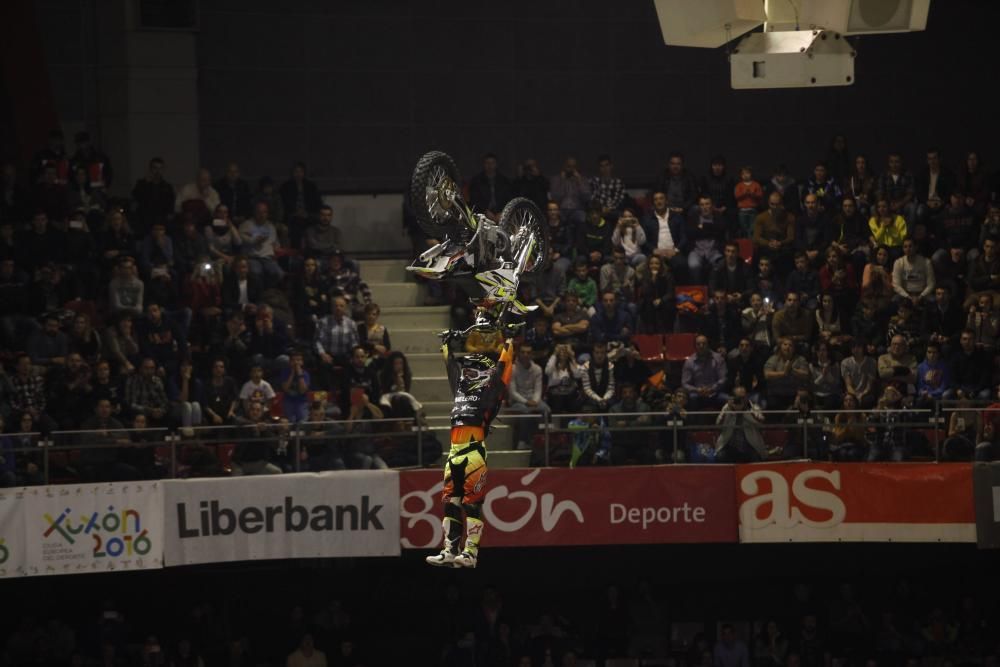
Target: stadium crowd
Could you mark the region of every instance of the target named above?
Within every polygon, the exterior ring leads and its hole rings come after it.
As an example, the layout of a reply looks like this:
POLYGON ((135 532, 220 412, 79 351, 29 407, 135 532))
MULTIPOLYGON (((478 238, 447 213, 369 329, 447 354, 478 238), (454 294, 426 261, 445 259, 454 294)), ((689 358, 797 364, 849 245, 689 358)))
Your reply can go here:
MULTIPOLYGON (((895 152, 879 164, 850 151, 840 135, 810 173, 796 179, 780 166, 765 174, 747 165, 732 170, 721 155, 698 177, 676 152, 648 190, 626 187, 606 154, 596 160, 594 177, 585 177, 572 157, 549 179, 534 159, 519 164, 516 178, 505 177, 492 153, 464 187, 472 206, 493 218, 514 195, 530 197, 547 217, 551 260, 543 272, 523 285, 522 299, 539 307, 524 332, 506 410, 540 419, 579 410, 606 415, 569 422, 585 432, 580 464, 677 459, 739 461, 802 455, 808 438, 810 457, 843 460, 902 460, 928 454, 928 439, 904 427, 944 401, 957 401, 940 455, 951 460, 998 458, 994 412, 977 410, 995 394, 1000 326, 1000 204, 997 185, 974 151, 952 172, 934 147, 912 171, 895 152), (660 437, 615 429, 661 423, 670 416, 698 423, 702 411, 717 411, 719 431, 708 446, 667 453, 660 437), (799 423, 805 415, 817 424, 815 436, 768 438, 768 422, 799 423)), ((206 168, 175 189, 163 160, 154 157, 126 200, 111 195, 113 164, 84 131, 76 135, 72 154, 56 130, 23 175, 5 163, 0 201, 0 412, 3 427, 0 481, 6 485, 42 482, 37 454, 16 452, 38 434, 75 430, 80 456, 51 465, 73 479, 102 480, 158 475, 153 449, 127 447, 167 428, 190 438, 196 426, 233 427, 242 439, 228 462, 198 443, 183 448, 183 466, 193 474, 260 474, 292 469, 281 429, 294 422, 322 421, 315 434, 371 436, 390 427, 364 423, 386 417, 421 418, 406 357, 393 347, 356 260, 344 256, 332 213, 300 162, 281 185, 264 176, 252 187, 232 163, 216 179, 206 168)), ((416 461, 406 438, 355 437, 307 448, 297 463, 311 470, 409 465, 416 461)), ((430 294, 451 304, 457 322, 469 317, 467 296, 447 286, 430 294)), ((516 425, 517 447, 531 447, 538 421, 522 418, 516 425)), ((416 248, 429 242, 405 214, 416 248)))

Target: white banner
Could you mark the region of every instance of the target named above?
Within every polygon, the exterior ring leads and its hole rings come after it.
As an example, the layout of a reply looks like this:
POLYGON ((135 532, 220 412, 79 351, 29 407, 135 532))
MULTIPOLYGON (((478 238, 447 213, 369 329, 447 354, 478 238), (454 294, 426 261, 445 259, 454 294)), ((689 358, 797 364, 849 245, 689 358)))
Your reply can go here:
POLYGON ((400 554, 399 527, 399 475, 395 470, 379 471, 343 471, 315 474, 309 473, 199 480, 169 480, 164 482, 166 543, 164 549, 165 561, 169 566, 247 560, 317 557, 396 556, 400 554))
POLYGON ((117 571, 161 568, 163 544, 163 499, 161 481, 140 481, 119 483, 31 487, 24 489, 22 503, 25 538, 25 575, 43 575, 117 571))
POLYGON ((26 489, 20 488, 6 488, 0 490, 0 579, 26 575, 24 560, 25 553, 24 546, 24 530, 23 495, 26 489))

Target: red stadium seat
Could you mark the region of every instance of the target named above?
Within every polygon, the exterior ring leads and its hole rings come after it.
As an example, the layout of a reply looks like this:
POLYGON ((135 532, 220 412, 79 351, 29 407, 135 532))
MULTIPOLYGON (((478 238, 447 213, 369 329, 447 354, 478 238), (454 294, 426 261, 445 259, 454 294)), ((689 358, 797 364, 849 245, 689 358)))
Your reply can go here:
POLYGON ((740 256, 746 264, 750 264, 752 263, 754 252, 753 244, 751 239, 741 239, 736 240, 739 250, 740 256))
POLYGON ((680 333, 676 334, 668 334, 664 335, 664 358, 669 361, 683 361, 695 352, 695 339, 697 334, 691 333, 680 333))
POLYGON ((663 357, 663 345, 664 343, 662 334, 637 334, 632 336, 632 341, 645 361, 662 361, 663 357))

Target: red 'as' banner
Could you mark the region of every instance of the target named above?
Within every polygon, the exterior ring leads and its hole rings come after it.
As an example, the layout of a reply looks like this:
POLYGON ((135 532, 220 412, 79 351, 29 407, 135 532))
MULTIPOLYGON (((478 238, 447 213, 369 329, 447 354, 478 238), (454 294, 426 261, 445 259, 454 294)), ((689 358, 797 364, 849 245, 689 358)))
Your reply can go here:
MULTIPOLYGON (((736 482, 733 466, 662 466, 658 467, 506 469, 490 471, 484 513, 487 524, 484 546, 526 546, 717 542, 737 541, 736 482)), ((437 548, 442 542, 442 474, 437 471, 417 470, 400 473, 401 541, 405 548, 437 548)))

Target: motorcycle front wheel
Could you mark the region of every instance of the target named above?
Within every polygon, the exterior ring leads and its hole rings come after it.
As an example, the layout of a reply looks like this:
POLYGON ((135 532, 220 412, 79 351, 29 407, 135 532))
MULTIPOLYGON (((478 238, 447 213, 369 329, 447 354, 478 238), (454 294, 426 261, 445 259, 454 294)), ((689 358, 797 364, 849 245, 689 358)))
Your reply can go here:
POLYGON ((533 275, 543 270, 548 260, 548 248, 549 244, 547 223, 542 213, 535 203, 525 197, 519 197, 508 202, 501 213, 499 225, 510 239, 510 246, 504 254, 504 260, 516 263, 522 252, 527 251, 528 256, 523 275, 533 275))
POLYGON ((430 151, 422 156, 415 166, 411 179, 410 189, 411 203, 417 220, 423 232, 430 237, 442 240, 447 239, 458 240, 466 236, 466 228, 460 192, 460 176, 456 165, 450 156, 440 151, 430 151))

